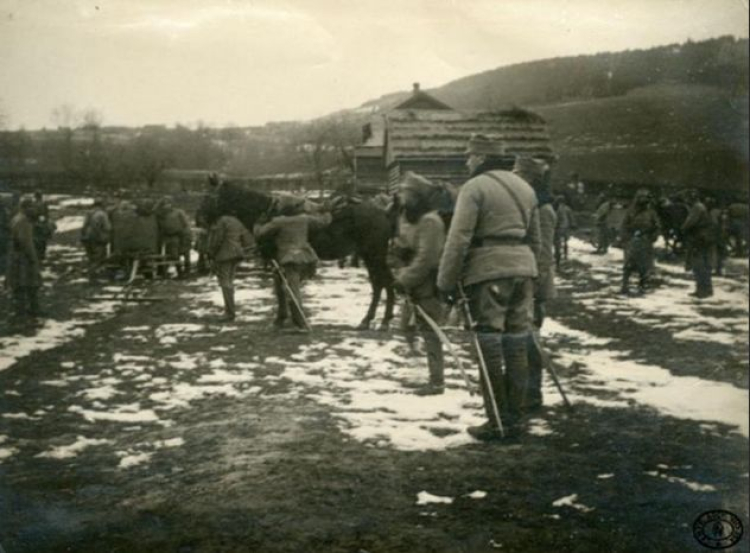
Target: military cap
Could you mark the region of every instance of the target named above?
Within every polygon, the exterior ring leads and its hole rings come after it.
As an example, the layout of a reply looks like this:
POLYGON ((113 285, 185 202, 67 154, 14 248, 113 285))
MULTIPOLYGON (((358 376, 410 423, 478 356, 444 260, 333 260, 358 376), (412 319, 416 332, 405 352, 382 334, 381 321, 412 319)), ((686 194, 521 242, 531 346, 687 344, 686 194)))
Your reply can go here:
POLYGON ((468 142, 466 153, 468 155, 483 155, 500 156, 505 155, 505 145, 504 141, 496 137, 482 134, 472 134, 468 142))
POLYGON ((530 184, 534 186, 541 184, 543 181, 544 176, 549 169, 547 163, 541 160, 525 156, 518 156, 515 161, 513 171, 530 184))
POLYGON ((416 173, 409 171, 404 174, 399 184, 400 190, 410 190, 422 196, 427 195, 437 189, 437 186, 432 182, 426 178, 416 173))

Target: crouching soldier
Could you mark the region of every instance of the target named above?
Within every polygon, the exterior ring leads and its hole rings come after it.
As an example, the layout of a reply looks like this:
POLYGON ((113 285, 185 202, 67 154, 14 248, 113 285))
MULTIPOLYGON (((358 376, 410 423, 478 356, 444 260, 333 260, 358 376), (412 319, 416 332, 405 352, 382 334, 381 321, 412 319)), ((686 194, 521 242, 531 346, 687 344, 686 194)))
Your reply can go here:
POLYGON ((399 232, 395 239, 391 259, 394 270, 395 286, 406 294, 407 307, 416 310, 414 317, 424 340, 429 372, 429 383, 416 390, 417 395, 433 395, 442 394, 444 390, 444 364, 442 344, 425 319, 425 315, 439 325, 444 319, 444 310, 436 285, 437 271, 445 240, 445 226, 437 211, 432 208, 433 195, 440 189, 428 180, 409 171, 403 178, 399 191, 403 214, 399 223, 399 232))
POLYGON ((6 285, 12 292, 16 318, 21 319, 27 316, 36 317, 40 316, 41 312, 39 307, 38 292, 41 282, 40 262, 34 240, 34 227, 37 216, 36 207, 32 198, 24 196, 19 203, 19 212, 13 217, 10 227, 10 238, 6 279, 6 285))
POLYGON ((303 213, 304 202, 286 201, 275 208, 277 215, 264 225, 256 225, 254 231, 257 241, 272 241, 276 266, 274 273, 274 289, 277 301, 277 311, 274 325, 277 329, 283 327, 290 312, 292 321, 299 331, 308 330, 301 295, 301 284, 303 279, 313 276, 317 265, 318 257, 309 243, 309 231, 317 228, 321 228, 331 223, 331 214, 311 215, 303 213))
POLYGON ((481 426, 468 428, 469 433, 479 440, 494 440, 502 437, 489 390, 497 401, 506 436, 511 437, 521 431, 528 380, 527 340, 531 327, 531 317, 534 288, 533 280, 537 275, 537 259, 540 249, 540 230, 536 194, 524 179, 533 180, 527 173, 534 170, 537 164, 525 164, 517 169, 518 175, 510 172, 502 141, 475 134, 469 141, 467 166, 472 177, 460 190, 438 273, 438 286, 443 293, 452 294, 461 282, 466 289, 469 310, 474 321, 481 352, 489 373, 481 379, 488 422, 481 426))
POLYGON ((650 206, 649 191, 642 189, 637 192, 631 205, 623 220, 621 228, 621 234, 625 251, 621 293, 625 295, 629 294, 629 281, 631 274, 635 271, 639 276, 639 292, 644 293, 646 289, 648 278, 654 266, 654 253, 653 244, 660 234, 660 224, 657 214, 650 206))
POLYGON ((101 270, 104 263, 107 257, 107 246, 111 240, 112 230, 110 219, 105 209, 101 199, 95 199, 92 210, 86 216, 81 231, 81 242, 85 248, 88 264, 88 277, 90 282, 95 282, 98 274, 101 270))
POLYGON ((221 289, 223 297, 225 314, 222 320, 229 323, 234 320, 236 316, 235 296, 233 283, 237 265, 245 256, 245 252, 254 246, 252 236, 242 223, 235 217, 228 215, 218 216, 217 210, 211 210, 207 215, 206 219, 211 226, 208 242, 208 252, 213 264, 213 269, 221 289))

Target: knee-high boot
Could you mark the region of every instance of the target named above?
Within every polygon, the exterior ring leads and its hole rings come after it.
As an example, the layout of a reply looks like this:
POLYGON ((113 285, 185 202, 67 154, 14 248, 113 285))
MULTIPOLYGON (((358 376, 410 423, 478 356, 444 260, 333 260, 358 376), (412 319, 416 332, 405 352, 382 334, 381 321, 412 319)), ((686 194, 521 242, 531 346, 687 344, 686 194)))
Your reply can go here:
POLYGON ((416 395, 435 395, 442 394, 444 390, 444 362, 442 344, 432 331, 424 331, 423 336, 429 371, 429 383, 415 391, 416 395))
POLYGON ((490 386, 493 393, 495 402, 504 425, 506 425, 508 402, 507 393, 503 371, 503 334, 495 332, 479 332, 478 337, 481 350, 487 370, 490 382, 486 382, 483 373, 480 378, 485 410, 490 427, 497 428, 494 411, 492 404, 493 399, 489 392, 490 386))
POLYGON ((526 403, 529 410, 539 409, 543 403, 542 384, 543 362, 543 357, 538 335, 529 333, 527 339, 528 371, 528 383, 526 393, 526 403))
POLYGON ((234 295, 234 291, 233 287, 225 287, 227 286, 221 288, 224 301, 225 313, 224 319, 228 321, 234 320, 236 315, 235 310, 234 295))
POLYGON ((506 334, 503 338, 503 350, 505 355, 506 371, 506 384, 508 404, 509 425, 519 424, 524 413, 526 405, 526 393, 528 385, 529 373, 527 346, 528 333, 520 333, 518 334, 506 334))

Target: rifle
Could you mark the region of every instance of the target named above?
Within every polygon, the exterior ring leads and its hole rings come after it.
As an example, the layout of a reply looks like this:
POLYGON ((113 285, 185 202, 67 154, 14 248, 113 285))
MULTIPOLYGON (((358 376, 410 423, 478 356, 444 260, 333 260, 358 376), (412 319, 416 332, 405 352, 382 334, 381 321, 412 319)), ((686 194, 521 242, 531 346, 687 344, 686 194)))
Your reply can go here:
POLYGON ((481 375, 485 382, 485 387, 487 394, 487 400, 489 400, 491 405, 491 411, 497 424, 501 437, 505 438, 505 433, 497 403, 487 367, 481 348, 476 330, 476 324, 473 319, 469 307, 468 300, 464 291, 463 287, 460 283, 458 286, 459 297, 459 301, 462 305, 462 309, 466 323, 472 335, 472 344, 477 355, 479 362, 481 375))
POLYGON ((542 364, 548 371, 555 385, 562 397, 564 403, 567 409, 572 410, 573 406, 569 401, 561 385, 555 370, 551 359, 548 353, 542 347, 535 332, 531 333, 534 345, 537 349, 542 359, 542 364))
POLYGON ((304 326, 306 330, 310 331, 311 329, 300 304, 287 280, 283 270, 275 259, 271 259, 272 266, 279 276, 283 286, 290 297, 295 308, 298 312, 302 320, 304 326))

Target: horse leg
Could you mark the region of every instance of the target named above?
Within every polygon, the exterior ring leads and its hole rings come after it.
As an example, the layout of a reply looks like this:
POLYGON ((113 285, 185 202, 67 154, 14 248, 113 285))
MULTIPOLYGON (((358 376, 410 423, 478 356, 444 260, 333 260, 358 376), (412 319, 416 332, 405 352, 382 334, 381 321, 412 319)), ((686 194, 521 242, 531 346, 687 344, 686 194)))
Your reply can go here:
POLYGON ((370 328, 370 325, 375 316, 376 311, 379 303, 382 291, 382 286, 380 283, 376 283, 371 277, 370 279, 372 290, 371 302, 365 317, 357 327, 357 330, 366 330, 370 328))
POLYGON ((380 330, 388 330, 391 322, 393 318, 393 314, 395 301, 395 292, 392 283, 385 285, 386 295, 386 305, 385 314, 382 321, 380 326, 380 330))

